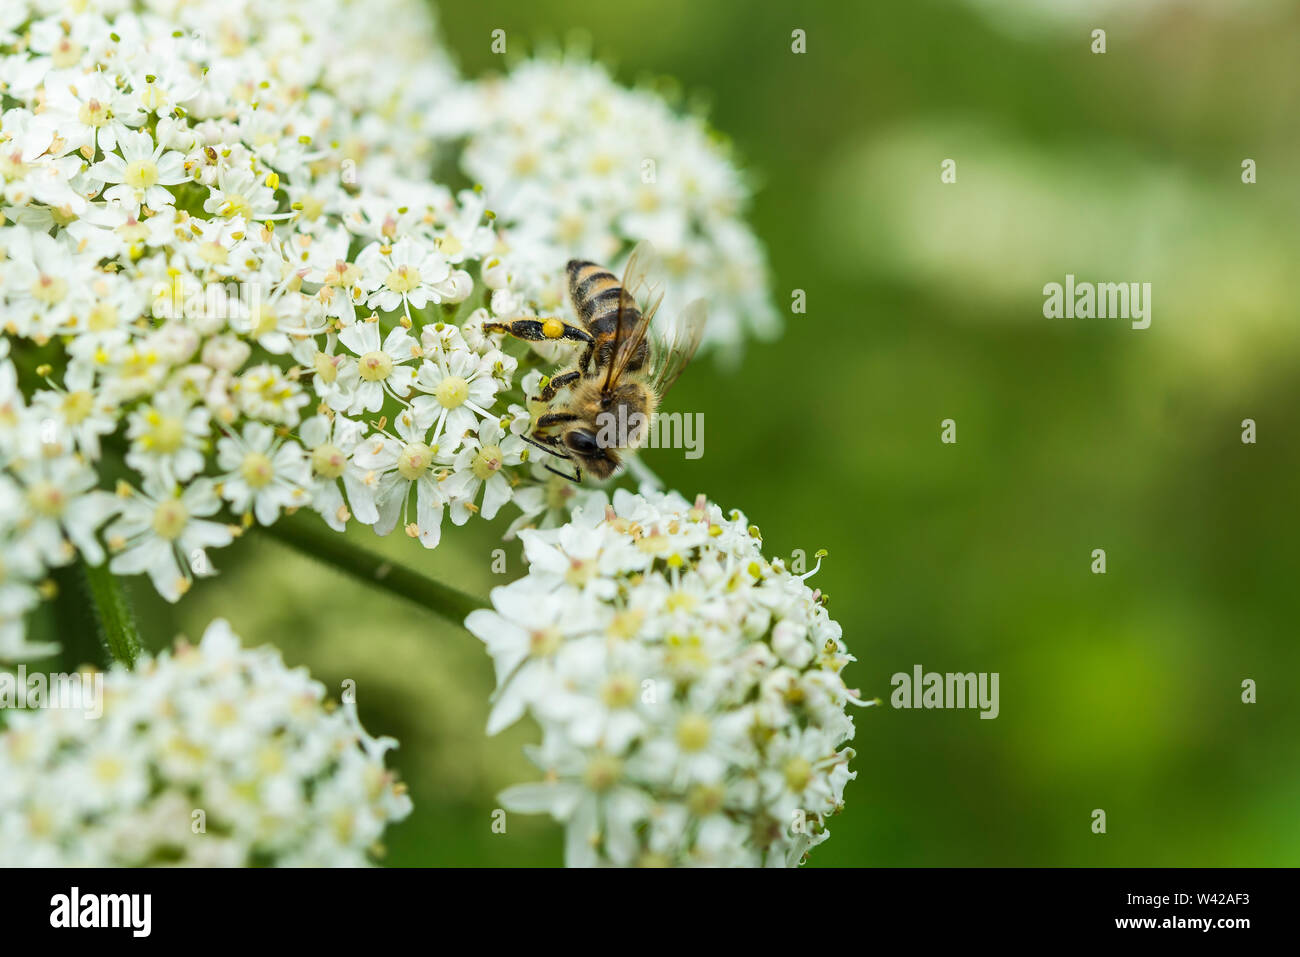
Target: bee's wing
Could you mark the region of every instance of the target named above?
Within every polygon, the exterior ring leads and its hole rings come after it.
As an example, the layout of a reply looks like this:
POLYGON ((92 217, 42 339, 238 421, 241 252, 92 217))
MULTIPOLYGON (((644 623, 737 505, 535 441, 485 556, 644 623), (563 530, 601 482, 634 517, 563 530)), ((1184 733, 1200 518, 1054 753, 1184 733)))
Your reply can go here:
POLYGON ((650 361, 650 380, 652 387, 660 397, 669 389, 692 359, 702 340, 708 317, 705 299, 696 299, 687 305, 672 326, 655 342, 650 361))
POLYGON ((646 336, 652 319, 663 297, 663 285, 652 277, 657 274, 658 258, 651 243, 643 239, 633 250, 625 266, 621 289, 617 322, 604 388, 606 392, 615 385, 646 336), (641 303, 639 319, 636 317, 638 299, 641 303))

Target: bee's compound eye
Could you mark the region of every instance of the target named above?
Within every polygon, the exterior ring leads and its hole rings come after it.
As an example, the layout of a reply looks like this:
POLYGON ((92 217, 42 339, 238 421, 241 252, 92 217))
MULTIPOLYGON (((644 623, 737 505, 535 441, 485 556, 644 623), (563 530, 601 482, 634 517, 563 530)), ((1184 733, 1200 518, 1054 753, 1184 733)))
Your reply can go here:
POLYGON ((573 430, 565 435, 565 443, 574 451, 584 455, 591 455, 599 452, 599 446, 595 434, 588 430, 573 430))
POLYGON ((554 318, 548 318, 542 322, 542 332, 544 337, 548 339, 556 339, 562 336, 564 329, 563 323, 559 320, 554 318))

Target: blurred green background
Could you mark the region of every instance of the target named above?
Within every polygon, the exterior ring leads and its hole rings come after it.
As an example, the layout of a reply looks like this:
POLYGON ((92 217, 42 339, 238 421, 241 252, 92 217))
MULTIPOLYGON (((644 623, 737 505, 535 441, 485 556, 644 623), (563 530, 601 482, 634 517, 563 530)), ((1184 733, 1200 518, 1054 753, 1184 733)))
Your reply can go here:
MULTIPOLYGON (((1106 3, 1076 17, 1051 14, 1054 3, 756 4, 749 1, 531 2, 448 4, 439 10, 446 41, 469 77, 501 69, 489 32, 505 28, 512 54, 582 32, 623 82, 665 74, 710 100, 712 122, 730 137, 760 186, 751 220, 770 251, 774 297, 788 317, 781 340, 752 347, 735 375, 700 363, 673 392, 672 406, 706 413, 705 457, 648 451, 645 461, 674 488, 746 510, 773 556, 830 549, 817 579, 858 660, 847 679, 887 704, 858 716, 856 780, 811 865, 1294 865, 1300 862, 1300 707, 1297 700, 1300 546, 1294 481, 1300 465, 1300 338, 1297 327, 1300 9, 1294 5, 1158 3, 1142 17, 1106 3), (1134 332, 1123 321, 1044 319, 1042 286, 1070 272, 1083 280, 1152 282, 1152 328, 1134 332), (999 672, 1002 715, 890 709, 890 676, 918 664, 929 670, 999 672), (808 315, 788 315, 793 289, 807 290, 808 315), (1107 29, 1107 54, 1090 53, 1090 30, 1107 29), (1241 419, 1258 421, 1258 445, 1241 443, 1241 419), (1092 549, 1107 549, 1108 574, 1090 573, 1092 549), (1242 679, 1258 681, 1258 704, 1240 703, 1242 679), (942 419, 957 421, 957 445, 940 444, 942 419), (1242 159, 1258 162, 1258 184, 1241 184, 1242 159), (939 183, 943 159, 957 160, 957 184, 939 183), (790 52, 793 28, 807 31, 807 54, 790 52), (1092 809, 1107 811, 1107 834, 1091 833, 1092 809)), ((557 865, 562 859, 560 826, 513 814, 505 836, 490 831, 499 789, 536 776, 519 751, 535 728, 484 737, 492 667, 476 639, 252 534, 216 560, 224 572, 172 609, 135 587, 151 635, 198 634, 211 616, 227 616, 249 643, 273 642, 333 688, 352 677, 367 728, 401 739, 396 759, 417 811, 389 834, 388 863, 403 865, 557 865)), ((454 531, 434 554, 360 530, 355 539, 480 595, 506 578, 490 574, 490 555, 513 512, 454 531)), ((508 578, 522 571, 513 543, 508 578)))

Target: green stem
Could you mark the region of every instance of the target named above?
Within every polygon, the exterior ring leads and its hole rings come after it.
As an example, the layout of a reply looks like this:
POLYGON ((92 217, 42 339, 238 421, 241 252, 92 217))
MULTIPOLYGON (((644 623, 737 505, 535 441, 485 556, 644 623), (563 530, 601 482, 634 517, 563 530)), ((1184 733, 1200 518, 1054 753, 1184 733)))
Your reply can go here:
POLYGON ((98 566, 82 565, 86 587, 94 607, 102 644, 112 659, 131 667, 143 649, 128 598, 119 579, 110 572, 106 562, 98 566))
POLYGON ((285 518, 261 530, 304 555, 352 576, 363 582, 404 598, 460 626, 472 610, 489 607, 486 602, 436 581, 358 546, 339 533, 329 529, 318 521, 296 516, 285 518))

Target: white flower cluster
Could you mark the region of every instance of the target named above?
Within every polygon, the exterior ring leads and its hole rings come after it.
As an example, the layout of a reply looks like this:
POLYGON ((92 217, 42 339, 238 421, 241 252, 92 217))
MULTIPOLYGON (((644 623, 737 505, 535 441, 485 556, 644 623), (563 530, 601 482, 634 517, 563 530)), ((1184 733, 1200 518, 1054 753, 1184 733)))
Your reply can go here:
POLYGON ((748 335, 770 338, 779 331, 779 320, 771 299, 764 251, 743 217, 751 193, 734 162, 701 118, 675 112, 657 92, 619 87, 602 66, 573 58, 558 60, 539 59, 523 62, 507 76, 464 85, 436 121, 447 137, 467 136, 460 162, 463 172, 483 187, 499 223, 506 248, 500 257, 515 282, 542 313, 560 307, 564 293, 564 264, 573 257, 599 262, 618 272, 623 259, 638 240, 649 239, 663 258, 667 274, 663 314, 674 315, 691 300, 703 298, 709 303, 710 318, 704 345, 734 361, 748 335))
POLYGON ((75 710, 13 711, 0 738, 0 866, 128 866, 164 864, 198 866, 358 866, 367 864, 386 826, 409 815, 412 802, 384 765, 384 755, 396 742, 367 736, 352 705, 322 707, 326 689, 301 669, 288 669, 275 649, 244 650, 224 620, 211 624, 197 647, 180 644, 175 652, 140 660, 130 672, 119 664, 104 677, 103 715, 94 720, 75 710))
POLYGON ((353 517, 384 535, 399 524, 429 548, 437 544, 444 512, 458 525, 478 511, 490 519, 513 494, 529 414, 506 399, 518 364, 481 332, 483 319, 518 305, 499 270, 479 267, 498 242, 473 191, 458 197, 423 177, 422 127, 429 97, 445 86, 440 56, 410 37, 429 26, 420 0, 294 0, 286 3, 85 0, 74 14, 56 0, 5 3, 0 19, 0 482, 0 661, 47 651, 25 642, 22 616, 38 602, 47 569, 80 557, 124 575, 147 573, 162 596, 174 602, 196 576, 214 573, 206 550, 228 544, 246 523, 270 524, 286 509, 313 507, 336 529, 353 517))
POLYGON ((500 796, 507 810, 548 813, 566 824, 566 862, 569 866, 616 865, 793 866, 828 835, 825 819, 840 809, 853 751, 843 745, 855 732, 845 706, 861 703, 841 678, 841 669, 852 660, 819 594, 778 561, 765 560, 757 534, 738 511, 728 516, 701 496, 693 505, 675 494, 619 492, 605 508, 593 492, 564 528, 521 532, 530 568, 523 578, 492 591, 493 610, 475 611, 466 622, 494 659, 498 683, 488 730, 493 734, 529 713, 542 726, 543 740, 529 755, 546 774, 543 782, 513 787, 500 796))

